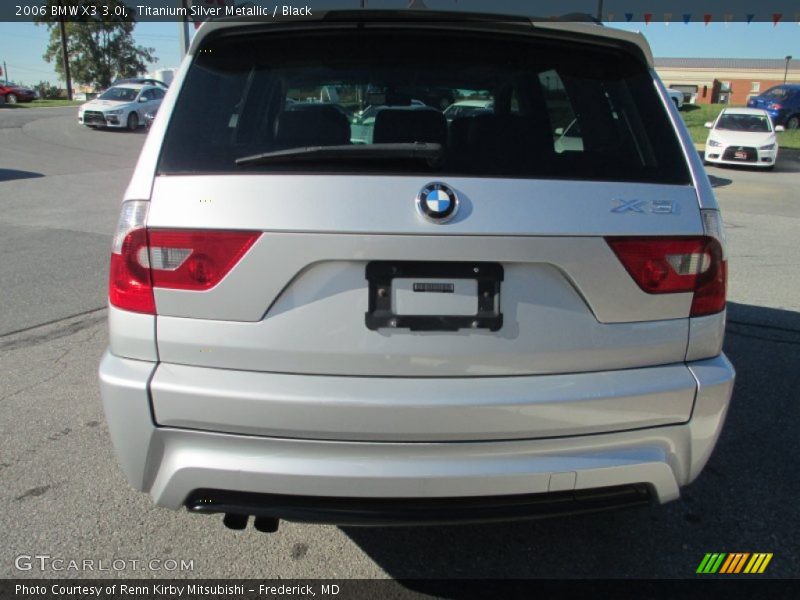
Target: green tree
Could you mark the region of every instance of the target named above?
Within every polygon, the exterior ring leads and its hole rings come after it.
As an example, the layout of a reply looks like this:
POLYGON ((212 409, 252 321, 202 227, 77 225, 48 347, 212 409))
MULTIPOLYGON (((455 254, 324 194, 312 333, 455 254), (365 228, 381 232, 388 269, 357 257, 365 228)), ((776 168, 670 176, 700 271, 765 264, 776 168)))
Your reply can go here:
MULTIPOLYGON (((154 49, 136 45, 133 35, 135 23, 131 17, 115 16, 115 7, 123 4, 118 0, 50 0, 49 5, 78 6, 78 16, 70 16, 65 24, 69 62, 72 79, 78 83, 104 88, 109 86, 116 78, 134 77, 146 71, 147 64, 156 61, 154 49), (81 9, 85 6, 92 7, 87 14, 81 9)), ((64 78, 61 41, 57 17, 49 16, 41 21, 49 28, 50 37, 43 58, 48 62, 53 62, 57 73, 64 78)))

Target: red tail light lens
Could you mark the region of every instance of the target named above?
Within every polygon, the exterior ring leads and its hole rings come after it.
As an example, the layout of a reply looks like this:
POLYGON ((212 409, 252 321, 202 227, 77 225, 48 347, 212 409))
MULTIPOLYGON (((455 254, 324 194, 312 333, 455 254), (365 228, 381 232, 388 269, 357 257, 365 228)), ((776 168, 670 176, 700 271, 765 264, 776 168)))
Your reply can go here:
POLYGON ((151 273, 154 287, 190 290, 206 290, 218 284, 260 236, 260 232, 217 231, 195 230, 191 231, 177 230, 149 230, 150 260, 151 273))
POLYGON ((608 243, 634 280, 644 292, 655 294, 694 292, 691 310, 692 317, 717 313, 724 309, 726 300, 727 267, 720 242, 711 236, 673 238, 623 237, 606 238, 608 243))
POLYGON ((131 311, 151 314, 155 314, 155 306, 149 269, 147 263, 147 232, 143 227, 132 230, 126 234, 122 241, 119 253, 112 252, 110 270, 109 299, 111 304, 120 308, 131 311), (140 261, 144 257, 144 264, 140 261))
POLYGON ((124 202, 112 249, 109 286, 109 299, 111 304, 125 310, 150 314, 156 314, 153 289, 158 287, 165 288, 200 291, 212 288, 224 278, 260 236, 260 232, 190 230, 146 230, 145 225, 149 203, 142 201, 124 202))
POLYGON ((112 305, 125 310, 152 314, 156 314, 149 269, 147 235, 145 226, 149 203, 145 201, 130 201, 123 203, 119 220, 112 245, 109 285, 109 300, 112 305))

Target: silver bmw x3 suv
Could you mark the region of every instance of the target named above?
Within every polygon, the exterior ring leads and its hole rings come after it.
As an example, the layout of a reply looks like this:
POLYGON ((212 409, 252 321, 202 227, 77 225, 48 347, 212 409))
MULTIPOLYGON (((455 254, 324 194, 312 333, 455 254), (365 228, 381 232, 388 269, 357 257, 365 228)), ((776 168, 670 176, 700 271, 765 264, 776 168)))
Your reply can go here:
POLYGON ((430 13, 352 11, 265 24, 221 20, 202 25, 158 113, 125 195, 111 255, 109 302, 110 346, 100 365, 101 394, 113 442, 127 480, 163 507, 224 514, 227 526, 242 529, 252 515, 259 530, 274 530, 279 519, 346 524, 432 523, 518 518, 676 499, 706 464, 724 423, 735 372, 721 350, 725 325, 726 253, 719 208, 692 142, 654 69, 650 49, 642 36, 587 23, 430 13), (484 101, 487 108, 448 121, 441 110, 448 101, 484 101))

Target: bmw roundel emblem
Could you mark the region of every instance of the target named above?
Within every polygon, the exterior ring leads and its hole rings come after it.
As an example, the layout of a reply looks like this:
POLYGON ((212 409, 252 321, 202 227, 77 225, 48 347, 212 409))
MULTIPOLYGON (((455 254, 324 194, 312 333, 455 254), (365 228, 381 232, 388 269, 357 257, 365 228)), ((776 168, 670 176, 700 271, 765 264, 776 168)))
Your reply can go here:
POLYGON ((416 201, 417 208, 420 214, 429 221, 437 223, 444 223, 452 219, 456 214, 459 204, 458 198, 453 190, 444 184, 436 182, 427 185, 421 190, 417 196, 416 201))

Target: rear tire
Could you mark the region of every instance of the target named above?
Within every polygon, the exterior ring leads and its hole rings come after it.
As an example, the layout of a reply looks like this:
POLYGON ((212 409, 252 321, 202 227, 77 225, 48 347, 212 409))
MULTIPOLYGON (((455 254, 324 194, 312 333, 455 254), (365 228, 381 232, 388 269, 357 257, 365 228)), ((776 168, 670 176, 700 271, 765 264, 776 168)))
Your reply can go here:
POLYGON ((17 95, 13 93, 10 93, 6 95, 6 102, 9 104, 16 104, 18 103, 18 99, 17 95))
POLYGON ((800 126, 800 115, 794 115, 787 119, 786 124, 786 130, 797 130, 800 126))
POLYGON ((128 131, 134 132, 138 129, 139 125, 139 121, 138 116, 136 112, 131 112, 127 119, 127 127, 128 131))

